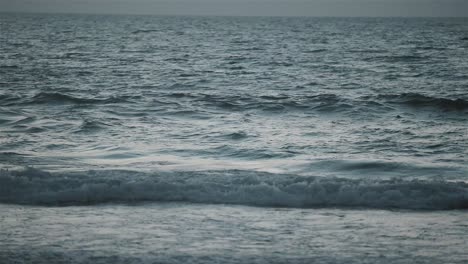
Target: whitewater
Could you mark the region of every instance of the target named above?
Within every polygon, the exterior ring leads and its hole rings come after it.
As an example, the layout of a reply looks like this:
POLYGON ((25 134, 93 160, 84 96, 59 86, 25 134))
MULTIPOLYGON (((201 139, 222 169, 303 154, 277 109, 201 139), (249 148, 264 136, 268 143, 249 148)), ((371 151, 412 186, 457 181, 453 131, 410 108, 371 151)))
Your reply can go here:
POLYGON ((378 263, 467 263, 468 223, 468 24, 467 19, 431 18, 338 18, 139 16, 0 14, 0 263, 378 263))

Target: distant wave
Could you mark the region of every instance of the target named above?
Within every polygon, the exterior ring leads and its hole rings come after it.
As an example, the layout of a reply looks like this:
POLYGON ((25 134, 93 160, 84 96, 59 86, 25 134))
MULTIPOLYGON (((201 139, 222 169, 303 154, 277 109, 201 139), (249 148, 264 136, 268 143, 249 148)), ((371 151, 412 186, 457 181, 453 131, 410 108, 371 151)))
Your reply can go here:
POLYGON ((109 97, 110 98, 90 98, 80 97, 64 93, 56 92, 39 92, 32 96, 24 96, 4 94, 0 94, 0 103, 6 106, 14 105, 19 104, 27 104, 25 105, 34 104, 102 104, 121 103, 128 102, 134 99, 138 99, 138 96, 130 96, 126 95, 109 97))
MULTIPOLYGON (((409 107, 416 111, 463 112, 468 110, 468 100, 461 98, 449 98, 437 97, 416 93, 387 94, 367 95, 355 98, 351 98, 331 93, 305 94, 297 94, 293 95, 283 94, 270 95, 266 94, 253 96, 249 94, 215 94, 181 91, 173 91, 169 92, 161 92, 157 100, 152 100, 161 112, 166 109, 161 105, 171 105, 184 106, 188 108, 177 108, 179 112, 183 113, 209 109, 225 111, 260 111, 270 113, 276 113, 286 111, 309 111, 323 113, 335 113, 352 114, 364 112, 387 112, 396 106, 409 107)), ((4 106, 38 104, 70 104, 85 105, 118 104, 124 107, 128 104, 147 102, 147 100, 141 96, 120 95, 106 98, 94 97, 80 97, 64 93, 54 92, 40 92, 32 96, 24 96, 0 94, 0 101, 4 106)))
POLYGON ((410 107, 416 110, 420 109, 431 110, 454 111, 464 111, 468 109, 468 101, 460 98, 451 99, 436 97, 415 93, 368 95, 355 98, 350 98, 331 93, 295 95, 278 94, 276 95, 262 95, 254 96, 246 94, 222 94, 224 95, 183 92, 173 92, 163 95, 170 100, 183 100, 194 105, 233 111, 240 111, 259 110, 267 112, 291 111, 315 111, 323 113, 349 113, 367 111, 383 111, 387 112, 397 105, 410 107))
POLYGON ((33 97, 31 101, 33 103, 49 103, 53 102, 68 103, 90 103, 95 102, 95 99, 84 99, 86 98, 73 97, 73 96, 60 93, 52 93, 40 92, 33 97))
POLYGON ((329 51, 326 49, 309 49, 311 50, 306 50, 303 52, 308 53, 319 53, 329 51))
POLYGON ((239 140, 244 139, 248 137, 248 134, 247 133, 243 131, 238 131, 240 132, 235 132, 228 134, 223 137, 225 137, 229 139, 235 140, 239 140))
POLYGON ((136 30, 131 33, 133 34, 146 33, 157 32, 160 30, 152 29, 139 29, 141 30, 136 30))
POLYGON ((31 99, 29 103, 43 104, 44 103, 68 103, 83 104, 106 103, 116 103, 126 101, 121 98, 107 98, 103 99, 93 98, 83 98, 56 92, 52 93, 46 92, 40 92, 31 99))
POLYGON ((18 69, 21 68, 17 65, 0 65, 0 69, 18 69))
POLYGON ((429 58, 424 56, 418 55, 383 55, 381 56, 374 56, 364 59, 366 61, 382 61, 390 63, 409 63, 418 62, 418 63, 428 59, 429 58))
POLYGON ((349 110, 352 105, 352 101, 334 94, 299 95, 292 96, 283 94, 275 95, 263 95, 253 96, 249 94, 225 94, 221 95, 215 94, 191 93, 185 92, 173 92, 164 95, 169 98, 176 98, 180 100, 187 100, 196 105, 202 105, 207 107, 233 111, 239 111, 258 110, 266 112, 275 112, 287 110, 312 110, 324 112, 337 112, 349 110))
POLYGON ((0 102, 1 106, 7 106, 12 105, 16 103, 21 100, 21 97, 16 95, 8 94, 0 94, 0 102))
POLYGON ((85 133, 96 132, 101 130, 104 129, 109 126, 109 125, 103 122, 96 120, 84 120, 78 129, 78 130, 75 131, 75 133, 85 133))
POLYGON ((460 98, 454 99, 450 99, 437 97, 433 97, 421 94, 415 93, 402 93, 404 94, 381 95, 380 97, 385 99, 390 103, 395 103, 407 105, 413 107, 433 107, 445 110, 463 111, 468 109, 468 101, 460 98))
POLYGON ((124 171, 95 171, 68 173, 50 173, 34 169, 28 169, 23 171, 0 171, 0 203, 40 205, 89 205, 103 203, 133 202, 144 201, 162 202, 219 203, 271 207, 315 208, 320 207, 347 207, 389 209, 441 210, 454 209, 468 209, 468 183, 425 180, 374 180, 313 177, 232 170, 223 171, 147 173, 124 171))

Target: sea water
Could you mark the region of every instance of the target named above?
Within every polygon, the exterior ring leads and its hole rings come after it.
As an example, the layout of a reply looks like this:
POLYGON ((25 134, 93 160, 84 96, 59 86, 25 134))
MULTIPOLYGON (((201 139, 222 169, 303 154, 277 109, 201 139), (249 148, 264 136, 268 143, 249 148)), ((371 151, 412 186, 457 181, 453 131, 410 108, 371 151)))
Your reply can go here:
POLYGON ((432 18, 332 18, 137 16, 0 14, 0 263, 372 263, 467 263, 468 234, 468 21, 464 19, 432 18))

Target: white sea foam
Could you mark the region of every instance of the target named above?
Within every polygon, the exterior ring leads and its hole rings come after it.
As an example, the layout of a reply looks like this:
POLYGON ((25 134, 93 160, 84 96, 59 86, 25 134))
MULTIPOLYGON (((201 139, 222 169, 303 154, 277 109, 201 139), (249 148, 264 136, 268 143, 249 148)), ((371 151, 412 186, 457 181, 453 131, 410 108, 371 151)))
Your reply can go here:
POLYGON ((383 180, 332 178, 278 174, 234 170, 222 171, 144 173, 128 171, 95 171, 68 173, 50 173, 33 169, 22 171, 0 171, 0 203, 43 205, 82 205, 104 203, 134 202, 143 201, 168 202, 179 201, 195 203, 221 203, 272 207, 270 206, 303 208, 318 207, 356 207, 389 209, 393 208, 408 209, 442 210, 449 209, 468 209, 468 183, 427 180, 405 180, 401 179, 383 180))

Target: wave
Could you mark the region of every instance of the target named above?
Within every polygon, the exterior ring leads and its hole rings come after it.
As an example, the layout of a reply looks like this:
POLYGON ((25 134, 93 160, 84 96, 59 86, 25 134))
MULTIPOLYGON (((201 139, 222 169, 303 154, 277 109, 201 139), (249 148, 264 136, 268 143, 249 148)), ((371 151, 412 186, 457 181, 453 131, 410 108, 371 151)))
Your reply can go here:
POLYGON ((136 30, 130 33, 134 34, 147 33, 158 32, 161 30, 153 29, 138 29, 140 30, 136 30))
MULTIPOLYGON (((257 160, 261 159, 288 158, 292 157, 297 153, 292 151, 284 150, 280 151, 276 151, 267 149, 254 149, 248 148, 234 147, 227 145, 223 145, 203 150, 196 151, 197 155, 207 156, 215 155, 219 157, 225 157, 247 159, 252 159, 257 160)), ((232 138, 231 136, 230 140, 239 140, 243 138, 232 138)), ((185 152, 187 150, 182 150, 185 152)))
POLYGON ((429 57, 418 55, 384 55, 380 56, 375 56, 363 59, 366 61, 378 61, 378 62, 382 61, 390 63, 413 63, 415 62, 419 63, 423 61, 428 59, 429 57))
POLYGON ((95 120, 84 120, 78 129, 78 130, 75 131, 75 133, 88 133, 97 132, 107 128, 110 125, 103 122, 95 120))
POLYGON ((248 138, 249 136, 246 132, 242 131, 238 131, 238 132, 229 133, 229 134, 223 136, 226 138, 233 140, 240 140, 248 138))
POLYGON ((0 69, 19 69, 21 68, 17 65, 0 65, 0 69))
POLYGON ((12 105, 21 100, 21 97, 17 95, 9 94, 0 94, 0 104, 3 106, 8 106, 12 105))
POLYGON ((298 93, 293 95, 281 94, 270 95, 266 94, 253 95, 249 94, 211 94, 192 92, 171 92, 163 95, 168 101, 177 102, 185 101, 185 105, 196 106, 200 109, 205 109, 209 108, 213 109, 235 111, 259 111, 269 113, 276 113, 288 111, 306 111, 317 112, 323 114, 336 114, 353 115, 361 113, 386 113, 396 110, 395 106, 406 107, 410 107, 414 111, 435 111, 448 113, 451 112, 462 112, 468 110, 468 103, 465 99, 459 98, 452 99, 437 97, 433 97, 416 93, 386 94, 368 95, 352 98, 331 93, 307 94, 298 93))
POLYGON ((328 49, 320 48, 318 49, 312 49, 304 51, 304 53, 320 53, 328 51, 328 49))
POLYGON ((254 206, 307 208, 328 207, 347 207, 389 209, 439 210, 458 209, 468 209, 468 184, 463 182, 454 182, 427 180, 406 180, 400 179, 382 180, 317 177, 234 170, 190 172, 163 172, 147 173, 131 171, 99 171, 52 173, 29 168, 22 171, 0 171, 0 203, 36 205, 57 205, 61 206, 72 205, 90 205, 102 203, 137 202, 141 201, 164 202, 180 202, 218 204, 234 204, 254 206))
POLYGON ((71 103, 78 104, 85 104, 106 103, 118 102, 122 100, 120 100, 117 98, 98 99, 94 98, 83 98, 56 92, 51 93, 47 92, 41 92, 32 97, 29 103, 38 104, 58 103, 63 104, 71 103))
POLYGON ((437 97, 433 97, 421 94, 415 93, 402 93, 404 94, 399 94, 381 95, 380 98, 384 98, 386 100, 390 103, 394 103, 403 104, 412 107, 416 108, 421 107, 431 107, 449 111, 463 111, 468 109, 468 101, 460 98, 454 99, 450 99, 437 97))
POLYGON ((4 95, 0 95, 0 102, 4 103, 7 105, 24 104, 28 105, 29 104, 108 104, 129 102, 133 99, 139 99, 139 96, 130 96, 126 95, 109 97, 110 98, 85 98, 58 92, 40 92, 31 97, 21 96, 4 95))
MULTIPOLYGON (((322 113, 332 113, 353 114, 363 112, 368 113, 387 112, 394 109, 395 105, 410 107, 414 110, 440 110, 446 112, 462 112, 468 110, 468 100, 460 98, 453 99, 438 97, 434 97, 417 93, 386 94, 361 96, 357 98, 351 98, 331 93, 311 94, 303 94, 299 93, 294 95, 280 94, 273 95, 265 94, 252 95, 248 94, 216 94, 182 91, 172 91, 159 94, 158 100, 153 100, 153 104, 164 105, 171 104, 187 106, 191 112, 193 107, 200 109, 210 109, 226 111, 259 111, 269 113, 276 113, 286 111, 310 111, 322 113)), ((88 98, 55 92, 40 92, 35 95, 27 98, 10 95, 0 95, 0 102, 9 106, 19 104, 75 104, 80 105, 133 103, 148 100, 141 96, 122 95, 105 98, 88 98)))
POLYGON ((215 94, 193 93, 185 92, 173 92, 165 95, 170 100, 183 100, 188 101, 192 104, 200 105, 204 107, 216 108, 225 110, 236 111, 241 111, 258 110, 266 112, 274 112, 292 110, 311 110, 323 112, 334 112, 347 111, 353 103, 350 99, 344 98, 334 94, 294 95, 287 95, 283 94, 275 95, 263 95, 253 96, 249 94, 237 94, 233 95, 225 94, 221 95, 215 94))

